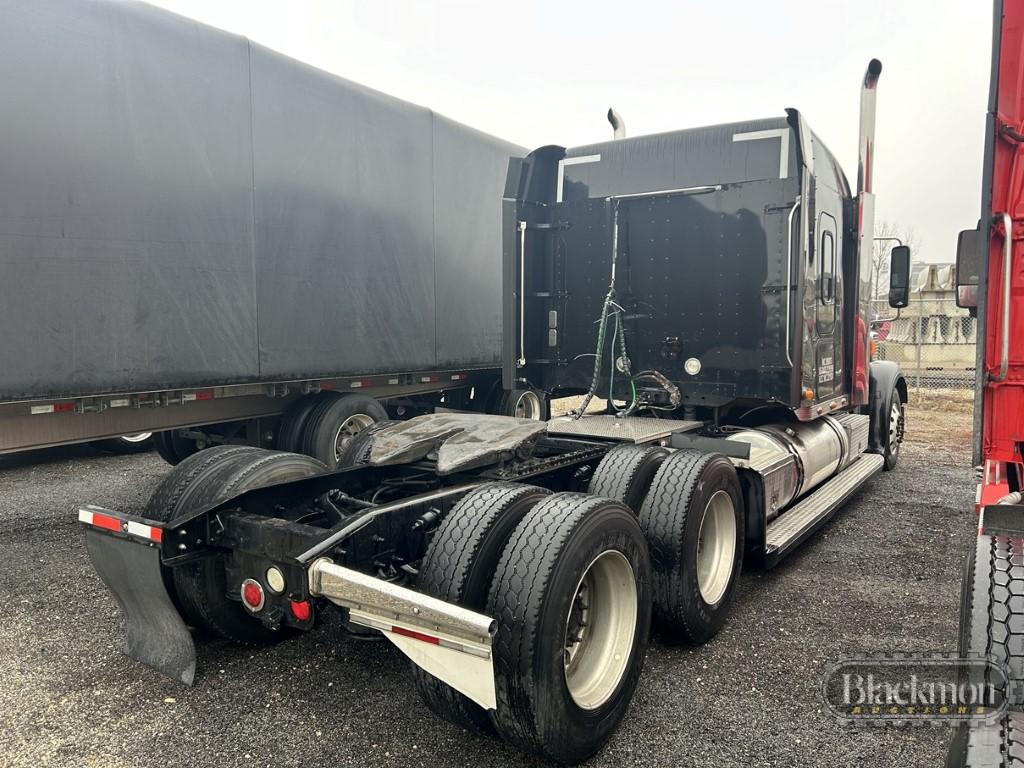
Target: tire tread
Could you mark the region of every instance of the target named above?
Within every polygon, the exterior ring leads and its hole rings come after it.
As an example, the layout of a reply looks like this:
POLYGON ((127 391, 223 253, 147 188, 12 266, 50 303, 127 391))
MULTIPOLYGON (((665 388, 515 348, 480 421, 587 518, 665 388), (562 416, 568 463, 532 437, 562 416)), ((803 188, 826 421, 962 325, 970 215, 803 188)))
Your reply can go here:
MULTIPOLYGON (((487 613, 496 619, 498 628, 493 642, 497 708, 491 715, 495 728, 502 737, 520 749, 548 758, 563 759, 541 740, 538 707, 538 692, 535 687, 532 663, 538 644, 544 641, 538 634, 545 605, 545 585, 550 582, 568 541, 592 513, 615 502, 585 494, 555 493, 537 504, 515 529, 496 570, 487 605, 487 613)), ((638 676, 642 662, 642 652, 631 674, 638 676)), ((637 631, 646 632, 646 627, 639 627, 637 631)))
MULTIPOLYGON (((659 456, 663 462, 669 451, 661 447, 630 445, 616 446, 602 458, 589 482, 588 493, 623 502, 630 506, 629 501, 630 496, 644 496, 652 480, 651 474, 646 479, 647 488, 635 488, 636 482, 644 482, 644 478, 637 476, 643 471, 650 471, 651 462, 657 462, 659 456)), ((637 504, 634 511, 638 512, 641 505, 637 504)))
MULTIPOLYGON (((551 492, 537 486, 509 483, 489 483, 470 492, 449 513, 434 534, 418 576, 417 587, 428 595, 474 610, 484 610, 489 590, 484 591, 482 602, 468 601, 466 591, 470 586, 470 572, 478 563, 481 552, 498 522, 513 507, 533 497, 538 501, 551 492)), ((434 712, 453 723, 472 730, 491 730, 487 712, 463 695, 435 677, 414 666, 413 675, 420 694, 434 712)))

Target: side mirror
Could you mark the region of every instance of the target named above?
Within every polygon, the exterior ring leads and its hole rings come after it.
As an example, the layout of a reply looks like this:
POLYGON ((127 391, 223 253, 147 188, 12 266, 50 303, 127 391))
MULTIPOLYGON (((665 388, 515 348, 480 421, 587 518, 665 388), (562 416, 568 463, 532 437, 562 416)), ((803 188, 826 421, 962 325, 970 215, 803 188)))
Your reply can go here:
POLYGON ((910 262, 911 256, 909 246, 900 245, 892 248, 890 256, 889 287, 888 303, 891 308, 904 308, 909 305, 910 285, 910 262))
POLYGON ((979 229, 960 231, 958 238, 956 260, 956 303, 959 308, 976 309, 978 305, 978 292, 984 245, 982 234, 979 229))

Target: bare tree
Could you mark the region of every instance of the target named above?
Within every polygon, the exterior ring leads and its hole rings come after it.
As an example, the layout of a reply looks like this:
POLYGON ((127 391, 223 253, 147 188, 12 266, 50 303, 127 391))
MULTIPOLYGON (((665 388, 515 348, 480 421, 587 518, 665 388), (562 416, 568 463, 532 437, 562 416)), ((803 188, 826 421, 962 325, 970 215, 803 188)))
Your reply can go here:
POLYGON ((880 299, 882 278, 888 274, 889 266, 889 255, 892 248, 898 244, 897 239, 911 248, 912 259, 917 245, 917 239, 914 231, 911 227, 901 226, 893 222, 883 219, 875 222, 873 247, 871 256, 873 281, 872 286, 872 298, 880 299))

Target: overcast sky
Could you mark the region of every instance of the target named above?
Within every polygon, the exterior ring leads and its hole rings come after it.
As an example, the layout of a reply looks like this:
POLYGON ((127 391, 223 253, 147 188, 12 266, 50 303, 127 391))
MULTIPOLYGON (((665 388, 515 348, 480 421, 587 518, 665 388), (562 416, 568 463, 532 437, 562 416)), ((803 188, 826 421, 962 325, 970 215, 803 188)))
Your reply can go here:
POLYGON ((884 64, 879 93, 876 168, 877 217, 913 230, 918 247, 915 259, 952 262, 958 229, 973 227, 979 215, 984 119, 989 75, 992 9, 985 0, 815 0, 768 3, 757 0, 701 0, 602 2, 587 0, 534 2, 339 0, 155 0, 154 4, 251 39, 320 68, 436 110, 466 124, 530 148, 546 144, 579 145, 611 137, 604 113, 612 105, 624 116, 631 135, 777 115, 796 106, 840 160, 852 185, 856 180, 859 83, 868 59, 878 57, 884 64))

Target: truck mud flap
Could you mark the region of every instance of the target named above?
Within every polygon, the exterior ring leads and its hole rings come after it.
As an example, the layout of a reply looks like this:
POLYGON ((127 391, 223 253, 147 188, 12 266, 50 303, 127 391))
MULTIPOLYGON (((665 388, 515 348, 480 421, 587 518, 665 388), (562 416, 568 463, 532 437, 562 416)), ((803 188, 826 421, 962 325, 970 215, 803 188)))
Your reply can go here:
POLYGON ((191 635, 167 592, 162 575, 159 548, 142 544, 89 528, 86 532, 86 547, 93 567, 119 603, 124 620, 125 640, 121 649, 126 655, 188 685, 193 684, 196 668, 196 651, 191 635))

